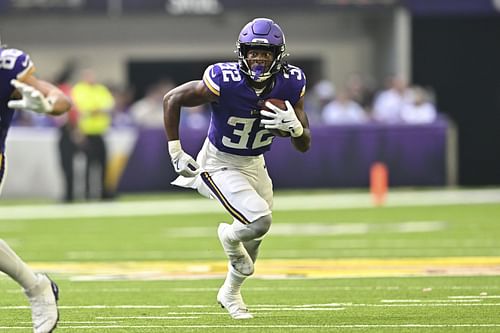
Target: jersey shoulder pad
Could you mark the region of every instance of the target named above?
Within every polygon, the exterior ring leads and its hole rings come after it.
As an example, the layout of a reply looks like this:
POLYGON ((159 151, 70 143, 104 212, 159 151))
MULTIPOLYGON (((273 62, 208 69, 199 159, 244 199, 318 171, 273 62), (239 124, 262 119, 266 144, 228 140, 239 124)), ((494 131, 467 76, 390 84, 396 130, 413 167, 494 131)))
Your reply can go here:
POLYGON ((10 49, 1 49, 0 54, 0 68, 10 71, 13 75, 12 76, 21 81, 26 77, 31 74, 35 71, 35 67, 28 54, 20 50, 16 49, 8 48, 10 49))
POLYGON ((299 67, 288 64, 284 67, 283 76, 290 81, 289 82, 292 84, 294 88, 300 92, 300 97, 304 96, 305 95, 306 87, 306 76, 303 70, 299 67))
POLYGON ((238 63, 234 62, 221 62, 208 66, 203 75, 203 80, 205 84, 215 95, 220 96, 221 91, 221 87, 230 87, 242 80, 242 78, 239 70, 238 63))
POLYGON ((203 81, 209 90, 217 96, 220 96, 220 86, 222 71, 220 67, 220 63, 216 63, 209 66, 205 69, 203 76, 203 81))

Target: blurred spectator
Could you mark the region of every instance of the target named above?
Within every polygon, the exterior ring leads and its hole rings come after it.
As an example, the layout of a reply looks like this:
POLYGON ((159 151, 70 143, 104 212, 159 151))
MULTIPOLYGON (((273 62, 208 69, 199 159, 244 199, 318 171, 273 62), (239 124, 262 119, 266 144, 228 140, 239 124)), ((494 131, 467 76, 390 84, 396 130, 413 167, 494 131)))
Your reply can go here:
POLYGON ((133 90, 127 87, 112 87, 111 90, 115 103, 114 107, 112 110, 112 127, 130 127, 135 126, 134 121, 130 112, 130 107, 133 97, 133 90))
MULTIPOLYGON (((74 104, 71 109, 65 114, 57 118, 57 123, 59 130, 59 135, 58 148, 61 166, 64 177, 64 187, 63 202, 73 202, 75 197, 74 184, 74 161, 77 154, 81 151, 80 147, 82 139, 78 129, 78 112, 74 104)), ((73 62, 68 62, 63 70, 54 81, 62 92, 67 96, 71 96, 72 87, 69 83, 74 72, 76 64, 73 62)))
POLYGON ((181 114, 181 121, 180 126, 186 127, 190 129, 207 129, 210 121, 209 117, 209 113, 207 109, 206 110, 206 105, 201 105, 193 107, 183 107, 181 114))
POLYGON ((107 150, 103 136, 108 130, 111 124, 111 116, 110 112, 114 105, 114 99, 108 88, 102 84, 97 83, 94 71, 91 69, 86 69, 82 71, 82 80, 75 84, 72 90, 72 97, 75 105, 79 113, 78 127, 83 136, 83 148, 86 158, 85 183, 85 195, 88 200, 97 194, 101 199, 110 198, 111 195, 106 188, 105 184, 107 163, 107 150), (97 184, 95 181, 96 177, 98 180, 97 184))
POLYGON ((130 113, 135 124, 142 128, 163 128, 163 96, 169 91, 174 88, 174 83, 169 80, 164 80, 155 84, 148 88, 145 96, 131 105, 130 109, 130 113))
POLYGON ((332 101, 335 96, 335 85, 330 80, 324 79, 315 84, 312 88, 310 93, 305 100, 305 109, 307 109, 308 116, 311 123, 321 123, 321 113, 326 104, 332 101))
POLYGON ((322 112, 323 123, 331 125, 338 124, 359 124, 364 123, 368 121, 368 116, 359 104, 352 100, 346 90, 339 90, 337 93, 336 98, 325 106, 322 112))
POLYGON ((401 114, 403 108, 406 104, 411 103, 411 95, 407 86, 407 81, 399 77, 395 76, 388 79, 388 88, 377 95, 374 102, 373 113, 373 120, 384 123, 398 123, 402 121, 401 114))
POLYGON ((366 112, 370 113, 372 108, 373 101, 374 95, 374 86, 373 79, 368 78, 364 78, 358 73, 351 73, 347 79, 345 84, 346 90, 352 100, 361 106, 366 112))
POLYGON ((435 106, 431 103, 429 99, 429 95, 426 90, 421 87, 415 86, 410 89, 412 102, 405 105, 402 110, 401 115, 402 120, 406 123, 413 124, 422 124, 431 123, 435 121, 437 117, 437 112, 435 106))

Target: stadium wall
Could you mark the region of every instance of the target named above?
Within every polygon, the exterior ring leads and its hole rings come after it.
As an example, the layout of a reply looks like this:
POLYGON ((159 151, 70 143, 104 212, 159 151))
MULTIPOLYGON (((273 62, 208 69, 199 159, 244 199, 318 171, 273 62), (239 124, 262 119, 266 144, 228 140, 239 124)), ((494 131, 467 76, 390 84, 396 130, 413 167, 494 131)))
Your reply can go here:
POLYGON ((373 76, 378 80, 395 71, 406 70, 408 59, 398 55, 408 53, 399 47, 401 37, 394 34, 397 17, 407 20, 407 16, 401 16, 401 10, 385 9, 376 11, 349 10, 345 11, 303 11, 299 12, 275 11, 261 11, 229 12, 215 16, 170 16, 162 14, 139 14, 110 17, 103 15, 79 15, 70 13, 63 16, 49 15, 25 15, 21 17, 14 15, 1 16, 0 25, 3 40, 12 46, 24 49, 31 54, 43 77, 51 78, 62 68, 67 60, 76 59, 85 66, 95 67, 102 81, 113 84, 126 84, 126 68, 128 60, 141 59, 208 59, 219 58, 223 60, 234 59, 234 43, 243 24, 253 18, 264 15, 274 18, 284 29, 292 62, 294 57, 320 58, 323 63, 323 77, 340 84, 350 73, 357 72, 373 76), (30 22, 24 25, 17 22, 30 22))
MULTIPOLYGON (((372 124, 352 126, 313 126, 314 140, 311 150, 304 154, 295 151, 287 139, 276 138, 270 154, 266 154, 266 163, 276 188, 367 188, 369 183, 369 170, 374 162, 384 162, 389 170, 389 181, 391 186, 436 186, 453 185, 452 166, 448 164, 450 154, 456 154, 447 134, 452 125, 443 119, 433 124, 417 126, 372 124)), ((162 128, 138 131, 131 129, 115 129, 105 137, 109 148, 108 186, 120 193, 171 191, 176 189, 170 183, 176 176, 165 148, 165 135, 162 128)), ((6 179, 2 198, 60 198, 62 193, 62 176, 57 149, 58 132, 52 128, 19 128, 13 128, 8 140, 7 162, 9 174, 6 179)), ((182 137, 184 149, 195 157, 206 136, 206 129, 191 129, 180 133, 190 133, 182 137)), ((83 197, 83 159, 77 159, 75 165, 77 197, 83 197)))

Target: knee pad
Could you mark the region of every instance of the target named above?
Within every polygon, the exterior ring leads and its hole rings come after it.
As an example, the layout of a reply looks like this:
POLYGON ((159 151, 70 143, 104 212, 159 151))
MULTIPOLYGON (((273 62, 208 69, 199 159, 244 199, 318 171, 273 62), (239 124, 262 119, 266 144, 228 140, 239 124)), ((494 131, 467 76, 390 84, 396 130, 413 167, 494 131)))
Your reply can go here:
POLYGON ((272 222, 272 217, 270 213, 269 215, 263 216, 254 221, 248 225, 248 229, 249 228, 254 232, 255 236, 253 239, 262 239, 266 234, 269 230, 272 222))
POLYGON ((263 238, 268 231, 271 225, 272 219, 271 214, 267 214, 269 215, 263 216, 248 224, 243 224, 238 221, 233 222, 232 227, 233 225, 233 230, 238 240, 244 242, 252 240, 259 239, 263 238))

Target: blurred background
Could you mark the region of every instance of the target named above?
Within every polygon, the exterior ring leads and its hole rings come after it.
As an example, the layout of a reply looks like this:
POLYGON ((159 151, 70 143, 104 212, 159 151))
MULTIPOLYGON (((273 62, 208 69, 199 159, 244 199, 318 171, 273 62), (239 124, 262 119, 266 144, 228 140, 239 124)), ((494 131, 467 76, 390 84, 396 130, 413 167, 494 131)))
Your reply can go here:
MULTIPOLYGON (((3 190, 3 198, 51 198, 68 202, 88 198, 112 198, 121 193, 163 192, 176 190, 169 184, 175 177, 167 152, 162 120, 162 97, 171 88, 186 81, 199 79, 210 63, 236 60, 235 43, 242 26, 255 17, 269 17, 276 21, 285 32, 289 62, 302 68, 307 76, 306 111, 310 119, 313 136, 312 150, 305 155, 294 151, 287 139, 277 138, 266 158, 276 188, 367 188, 370 182, 370 168, 377 162, 383 162, 389 173, 389 185, 395 187, 491 186, 500 184, 500 1, 492 0, 254 0, 0 0, 0 33, 3 43, 29 53, 35 64, 38 76, 56 83, 75 99, 75 108, 68 116, 56 118, 42 117, 30 112, 18 112, 7 142, 10 171, 3 190), (79 121, 86 97, 77 86, 90 82, 102 88, 103 113, 109 123, 100 131, 106 142, 105 164, 96 159, 96 170, 106 169, 104 189, 98 180, 99 170, 89 180, 96 186, 85 187, 85 127, 79 121)), ((181 138, 187 151, 195 155, 204 140, 209 120, 208 107, 185 109, 181 123, 181 138)))

